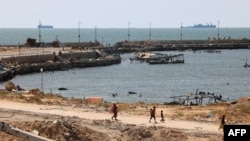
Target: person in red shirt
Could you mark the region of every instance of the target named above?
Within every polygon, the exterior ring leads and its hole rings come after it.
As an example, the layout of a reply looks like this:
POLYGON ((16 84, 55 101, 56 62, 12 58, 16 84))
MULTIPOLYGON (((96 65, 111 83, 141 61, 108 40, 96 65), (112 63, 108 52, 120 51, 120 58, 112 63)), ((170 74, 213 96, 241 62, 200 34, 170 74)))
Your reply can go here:
POLYGON ((155 115, 156 109, 155 105, 152 110, 152 107, 150 110, 150 117, 149 122, 151 122, 151 119, 154 118, 155 124, 156 122, 157 124, 155 115))
POLYGON ((225 115, 222 115, 220 118, 221 121, 220 122, 219 131, 220 129, 224 130, 224 125, 226 124, 225 115))
POLYGON ((115 120, 117 120, 118 108, 116 104, 114 102, 113 105, 111 109, 111 111, 113 114, 113 116, 111 117, 112 121, 114 117, 115 120))

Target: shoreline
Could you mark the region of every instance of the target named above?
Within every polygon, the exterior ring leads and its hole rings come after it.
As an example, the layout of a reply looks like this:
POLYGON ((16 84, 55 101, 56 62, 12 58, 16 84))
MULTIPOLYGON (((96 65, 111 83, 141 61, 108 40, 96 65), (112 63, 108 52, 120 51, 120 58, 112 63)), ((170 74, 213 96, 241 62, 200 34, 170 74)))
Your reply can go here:
MULTIPOLYGON (((47 126, 42 128, 51 127, 53 121, 67 122, 62 119, 66 119, 81 126, 77 128, 87 127, 92 130, 106 134, 108 134, 107 140, 114 140, 118 139, 122 140, 131 140, 131 134, 136 134, 132 140, 138 140, 138 136, 140 132, 150 132, 150 134, 140 137, 144 139, 149 139, 162 140, 161 135, 157 138, 155 137, 153 132, 159 133, 164 131, 166 137, 170 132, 176 134, 173 138, 190 141, 199 140, 207 141, 212 140, 218 141, 222 139, 223 135, 222 131, 218 130, 219 126, 219 118, 222 114, 226 114, 227 116, 228 123, 234 124, 245 123, 250 123, 250 114, 240 112, 235 110, 237 107, 249 105, 249 98, 242 98, 233 104, 229 103, 220 102, 210 105, 196 106, 165 105, 153 103, 149 104, 139 103, 128 104, 124 103, 117 103, 118 107, 118 123, 111 120, 112 114, 109 113, 109 109, 113 103, 106 102, 96 103, 90 103, 83 99, 67 98, 58 95, 50 94, 44 94, 37 90, 31 90, 27 93, 20 93, 2 92, 0 100, 0 110, 2 114, 1 120, 12 126, 16 126, 23 130, 29 127, 23 126, 23 123, 29 123, 29 125, 44 123, 47 126), (156 106, 156 117, 157 123, 149 123, 149 108, 154 106, 156 106), (160 110, 164 111, 165 122, 160 122, 160 110)), ((38 131, 45 137, 49 137, 47 133, 36 126, 34 127, 30 127, 30 132, 36 129, 38 131)), ((56 135, 64 136, 61 132, 56 135)), ((78 134, 82 134, 82 132, 78 130, 78 134)), ((54 137, 49 139, 55 139, 54 137)))

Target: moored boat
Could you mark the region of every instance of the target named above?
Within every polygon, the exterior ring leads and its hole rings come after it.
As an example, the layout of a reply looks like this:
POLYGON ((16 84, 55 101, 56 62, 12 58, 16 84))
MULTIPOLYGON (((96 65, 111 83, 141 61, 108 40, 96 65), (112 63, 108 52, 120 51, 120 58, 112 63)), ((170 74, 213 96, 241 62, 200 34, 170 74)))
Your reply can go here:
POLYGON ((138 94, 135 92, 129 91, 128 94, 138 94))
POLYGON ((135 59, 140 60, 144 60, 144 61, 154 57, 156 54, 152 52, 139 52, 135 54, 135 59))
POLYGON ((166 57, 162 57, 151 59, 147 61, 149 64, 173 64, 180 63, 184 63, 184 54, 179 54, 177 55, 170 55, 166 57))

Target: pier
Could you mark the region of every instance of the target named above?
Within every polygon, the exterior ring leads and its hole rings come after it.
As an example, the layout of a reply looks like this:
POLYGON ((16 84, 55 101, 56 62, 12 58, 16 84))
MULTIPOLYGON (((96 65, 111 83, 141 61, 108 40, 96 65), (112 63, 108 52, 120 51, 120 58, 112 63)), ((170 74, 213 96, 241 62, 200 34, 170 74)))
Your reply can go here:
POLYGON ((190 50, 194 51, 201 50, 208 50, 212 51, 214 50, 231 49, 229 50, 236 49, 249 49, 250 47, 250 40, 246 38, 244 39, 234 39, 228 38, 230 39, 222 39, 218 40, 214 39, 202 40, 155 40, 147 41, 149 40, 139 41, 121 41, 112 46, 112 51, 110 47, 109 49, 108 47, 109 51, 124 53, 135 52, 142 51, 146 52, 151 51, 179 51, 190 50))
POLYGON ((5 54, 7 56, 2 57, 0 62, 2 69, 0 76, 0 81, 5 81, 11 79, 16 75, 26 74, 31 73, 37 73, 41 71, 41 67, 45 71, 53 72, 59 70, 66 70, 74 68, 79 68, 94 67, 111 65, 120 63, 121 59, 119 54, 108 54, 102 51, 95 49, 77 50, 73 50, 69 49, 66 51, 59 51, 56 53, 55 51, 49 52, 45 52, 39 48, 33 49, 35 48, 29 48, 26 50, 33 50, 33 51, 25 54, 13 53, 8 56, 5 54))

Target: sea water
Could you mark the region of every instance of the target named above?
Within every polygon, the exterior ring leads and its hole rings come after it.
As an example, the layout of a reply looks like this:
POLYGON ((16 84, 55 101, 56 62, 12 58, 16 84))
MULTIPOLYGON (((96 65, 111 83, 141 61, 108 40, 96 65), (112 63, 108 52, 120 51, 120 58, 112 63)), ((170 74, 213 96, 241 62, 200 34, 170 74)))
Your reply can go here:
MULTIPOLYGON (((218 30, 217 28, 206 28, 202 29, 192 28, 183 28, 182 30, 179 28, 152 28, 151 30, 146 28, 133 28, 129 29, 130 35, 129 40, 149 40, 149 35, 151 32, 151 40, 180 40, 180 36, 182 31, 182 39, 185 40, 206 40, 209 38, 214 39, 212 38, 217 38, 218 30)), ((97 28, 95 31, 95 28, 91 29, 92 28, 80 28, 80 41, 83 42, 95 41, 95 37, 101 43, 105 45, 110 44, 111 46, 118 42, 125 40, 128 40, 128 29, 124 28, 97 28)), ((39 29, 33 28, 0 28, 0 45, 13 45, 24 44, 27 38, 33 38, 39 41, 39 29)), ((55 28, 53 29, 41 29, 40 32, 41 38, 41 42, 51 42, 57 39, 62 42, 79 42, 79 29, 75 28, 55 28)), ((250 28, 220 28, 219 31, 219 37, 228 39, 229 38, 235 39, 250 38, 250 28)))
MULTIPOLYGON (((122 61, 120 64, 108 66, 77 69, 72 69, 65 71, 46 72, 23 75, 19 75, 12 79, 11 81, 25 89, 39 88, 40 89, 47 93, 51 92, 60 94, 66 97, 73 97, 82 98, 90 96, 102 96, 106 101, 133 102, 141 101, 149 103, 150 102, 165 102, 172 101, 171 96, 175 96, 193 93, 195 93, 197 89, 201 91, 213 93, 216 95, 221 95, 225 98, 234 99, 245 96, 249 96, 250 88, 250 81, 249 77, 250 73, 250 68, 244 68, 243 66, 248 58, 249 59, 250 50, 243 49, 239 50, 221 50, 221 53, 209 53, 202 51, 192 52, 194 51, 185 51, 181 52, 175 51, 162 52, 162 53, 173 54, 184 54, 185 64, 172 64, 150 65, 146 63, 142 63, 137 61, 131 63, 129 58, 134 57, 134 53, 130 53, 121 55, 122 61), (64 91, 59 91, 58 87, 64 87, 69 90, 64 91), (134 95, 128 95, 129 90, 138 93, 134 95), (117 93, 116 97, 111 96, 113 93, 117 93)), ((163 35, 156 39, 178 39, 178 34, 175 38, 174 35, 178 33, 178 29, 154 29, 154 37, 161 35, 163 35), (172 32, 173 35, 168 34, 172 32)), ((126 29, 106 29, 107 30, 111 30, 109 34, 113 36, 108 39, 113 44, 123 38, 126 38, 126 29)), ((249 32, 241 29, 233 29, 225 36, 233 38, 249 38, 249 32)), ((133 29, 138 31, 136 38, 139 40, 142 39, 147 40, 147 29, 133 29)), ((65 32, 71 33, 68 38, 72 37, 74 29, 58 29, 58 30, 62 32, 59 37, 63 38, 65 32)), ((199 31, 194 28, 195 32, 214 33, 215 36, 216 31, 206 29, 199 31)), ((186 38, 194 39, 192 38, 199 39, 196 34, 186 38)), ((76 37, 72 38, 64 41, 77 41, 76 37)), ((30 32, 36 33, 36 29, 26 29, 30 32)), ((51 35, 51 41, 56 33, 48 31, 52 33, 47 36, 51 35)), ((4 89, 4 82, 0 83, 0 87, 4 89)), ((23 33, 23 36, 28 36, 28 33, 23 33)), ((4 41, 10 41, 10 37, 4 41)), ((90 34, 92 30, 88 29, 90 34)), ((31 33, 29 37, 33 37, 31 33)), ((87 32, 87 29, 82 31, 87 32)), ((19 29, 25 31, 25 29, 19 29)), ((56 31, 57 29, 51 29, 56 31)))
MULTIPOLYGON (((250 68, 244 68, 245 59, 249 57, 250 50, 222 50, 220 54, 216 53, 197 52, 195 53, 191 51, 177 52, 165 52, 163 53, 173 54, 184 53, 185 64, 171 64, 151 65, 137 61, 130 63, 129 58, 134 56, 134 53, 123 54, 121 64, 102 67, 97 67, 77 69, 71 69, 67 71, 44 72, 17 76, 11 80, 15 83, 26 89, 38 88, 43 90, 48 93, 52 92, 60 94, 66 97, 75 97, 80 98, 92 96, 101 96, 107 101, 134 102, 140 101, 147 102, 165 102, 172 101, 171 96, 175 96, 187 94, 195 93, 197 88, 201 91, 213 93, 217 95, 221 95, 225 98, 236 99, 243 96, 249 96, 250 88, 250 81, 249 77, 250 73, 250 68), (59 91, 60 86, 69 89, 65 91, 59 91), (138 93, 134 95, 128 95, 129 90, 138 93), (113 93, 117 93, 116 97, 111 96, 113 93)), ((0 87, 4 88, 4 83, 0 83, 0 87)))

